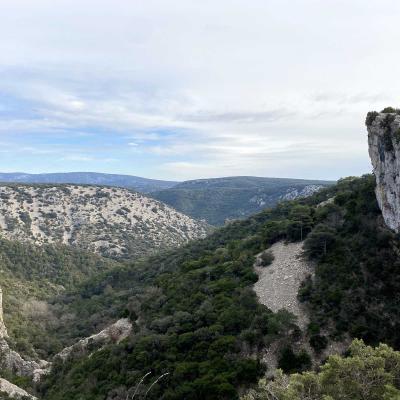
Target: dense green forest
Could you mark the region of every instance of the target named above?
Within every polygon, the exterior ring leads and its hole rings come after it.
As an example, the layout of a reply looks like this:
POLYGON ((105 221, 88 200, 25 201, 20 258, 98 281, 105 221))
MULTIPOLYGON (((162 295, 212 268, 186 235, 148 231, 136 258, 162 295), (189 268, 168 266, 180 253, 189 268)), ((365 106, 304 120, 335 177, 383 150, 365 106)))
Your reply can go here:
POLYGON ((334 327, 332 334, 339 335, 346 332, 355 337, 364 339, 368 343, 376 344, 382 341, 392 345, 397 349, 400 348, 400 257, 400 243, 398 235, 386 228, 376 201, 374 192, 375 180, 373 176, 366 176, 361 179, 347 179, 337 185, 335 201, 317 210, 315 218, 316 227, 305 242, 305 249, 308 256, 317 261, 314 280, 305 282, 300 292, 301 298, 311 306, 312 329, 318 331, 320 327, 334 327))
POLYGON ((255 383, 264 370, 257 357, 258 351, 278 338, 300 335, 293 316, 286 312, 274 313, 258 303, 251 285, 258 279, 253 270, 254 256, 278 240, 299 240, 312 229, 316 204, 329 198, 331 192, 327 191, 310 199, 285 203, 245 220, 232 223, 203 240, 193 242, 185 247, 167 252, 118 269, 85 283, 73 292, 61 296, 55 300, 57 306, 64 305, 65 312, 76 316, 65 331, 74 332, 73 336, 87 334, 80 321, 89 320, 91 326, 99 321, 105 324, 117 316, 129 316, 135 323, 134 333, 128 340, 98 352, 88 359, 78 357, 56 368, 40 388, 45 399, 72 399, 79 395, 83 399, 105 398, 108 393, 119 395, 134 385, 148 371, 155 377, 167 373, 163 380, 153 387, 148 399, 173 399, 236 398, 239 387, 255 383))
MULTIPOLYGON (((245 220, 231 223, 201 240, 194 241, 185 246, 131 263, 117 264, 98 258, 88 260, 80 253, 81 261, 87 263, 85 273, 93 275, 85 280, 78 272, 59 278, 54 273, 57 264, 52 264, 42 278, 54 285, 64 285, 66 290, 56 290, 46 297, 46 305, 56 319, 63 319, 61 324, 45 324, 40 328, 47 342, 32 341, 38 354, 54 354, 59 348, 91 334, 121 317, 129 317, 134 325, 133 333, 121 343, 110 345, 88 357, 83 354, 75 354, 66 362, 57 361, 51 373, 37 388, 42 399, 125 399, 145 374, 150 373, 138 390, 144 393, 156 379, 162 377, 151 389, 146 399, 236 399, 244 388, 255 385, 268 367, 259 360, 262 349, 283 338, 286 344, 298 339, 302 335, 293 316, 287 312, 274 313, 258 303, 252 287, 257 278, 252 266, 256 255, 278 240, 295 241, 305 239, 305 256, 315 264, 315 277, 305 280, 298 295, 311 309, 311 322, 305 334, 316 354, 323 349, 332 338, 339 338, 344 334, 363 339, 368 344, 386 342, 398 350, 398 267, 399 238, 385 227, 374 196, 374 176, 367 175, 361 178, 346 178, 308 198, 285 202, 245 220)), ((282 349, 279 364, 286 372, 303 371, 310 366, 310 356, 305 352, 296 355, 288 346, 282 349)), ((62 264, 83 268, 74 259, 78 253, 71 253, 62 264)), ((34 336, 28 326, 26 335, 34 336)))
POLYGON ((48 334, 50 327, 54 328, 63 324, 62 315, 56 315, 57 308, 52 308, 47 301, 55 296, 104 271, 109 271, 118 264, 114 261, 97 256, 93 254, 79 251, 66 246, 58 246, 46 245, 41 247, 0 239, 0 281, 4 294, 4 318, 13 347, 24 355, 34 357, 47 357, 55 352, 61 350, 63 344, 54 336, 48 334))

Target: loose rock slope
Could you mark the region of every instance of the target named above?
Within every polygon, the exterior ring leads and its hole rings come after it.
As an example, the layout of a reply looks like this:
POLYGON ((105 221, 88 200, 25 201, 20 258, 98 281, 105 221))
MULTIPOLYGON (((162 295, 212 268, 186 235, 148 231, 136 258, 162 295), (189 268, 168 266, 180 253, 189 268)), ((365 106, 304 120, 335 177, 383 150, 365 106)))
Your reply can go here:
POLYGON ((259 279, 253 287, 261 303, 265 305, 274 312, 285 309, 293 314, 298 318, 297 322, 300 328, 304 329, 308 322, 308 318, 307 313, 297 297, 298 291, 301 283, 308 275, 312 274, 312 269, 310 265, 301 258, 302 248, 303 242, 290 243, 278 242, 269 249, 275 257, 271 265, 264 267, 260 266, 260 258, 258 258, 255 267, 259 279))
POLYGON ((93 186, 61 185, 57 186, 3 185, 0 189, 0 236, 7 239, 32 242, 40 245, 46 243, 60 243, 77 247, 107 256, 118 257, 137 256, 152 253, 156 249, 175 246, 205 235, 208 228, 206 224, 196 221, 157 201, 135 192, 124 189, 93 186))

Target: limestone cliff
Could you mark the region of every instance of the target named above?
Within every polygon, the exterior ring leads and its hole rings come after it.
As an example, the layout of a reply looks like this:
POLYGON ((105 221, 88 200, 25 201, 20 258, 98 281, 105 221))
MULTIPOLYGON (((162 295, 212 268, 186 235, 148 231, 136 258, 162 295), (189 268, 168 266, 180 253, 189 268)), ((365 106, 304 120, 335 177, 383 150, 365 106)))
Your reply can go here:
POLYGON ((129 319, 121 319, 106 328, 100 332, 89 337, 82 339, 73 345, 62 350, 61 352, 54 356, 54 358, 58 358, 64 361, 68 359, 73 354, 87 355, 101 348, 110 343, 118 343, 129 336, 132 330, 132 324, 129 319))
POLYGON ((3 318, 3 307, 2 300, 3 296, 1 286, 0 289, 0 339, 7 337, 8 337, 6 326, 5 326, 3 318))
POLYGON ((397 232, 400 232, 400 114, 398 110, 391 109, 386 112, 379 113, 375 112, 368 113, 366 123, 368 131, 368 136, 369 152, 376 180, 376 197, 384 219, 387 226, 397 232))
POLYGON ((1 396, 3 393, 5 394, 9 397, 13 399, 27 399, 36 400, 37 398, 31 395, 24 390, 17 386, 2 378, 0 378, 0 395, 0 399, 4 397, 1 396))

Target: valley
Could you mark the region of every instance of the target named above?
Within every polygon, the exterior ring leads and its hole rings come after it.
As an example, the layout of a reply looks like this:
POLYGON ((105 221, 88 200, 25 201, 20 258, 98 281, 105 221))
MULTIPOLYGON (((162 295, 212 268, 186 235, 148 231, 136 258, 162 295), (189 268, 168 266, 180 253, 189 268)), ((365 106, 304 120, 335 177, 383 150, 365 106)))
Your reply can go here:
MULTIPOLYGON (((387 227, 376 197, 377 185, 374 175, 341 179, 334 185, 297 191, 274 206, 243 219, 238 219, 212 231, 206 223, 194 220, 157 201, 122 188, 66 185, 4 185, 0 187, 1 236, 0 245, 0 275, 4 306, 0 321, 0 388, 14 399, 25 395, 42 400, 122 400, 133 395, 150 400, 215 399, 269 400, 269 393, 279 400, 304 399, 302 389, 312 392, 318 400, 333 396, 325 374, 335 364, 339 370, 329 372, 348 398, 352 398, 340 372, 362 359, 368 365, 371 354, 384 365, 388 378, 397 373, 393 364, 382 360, 399 358, 400 315, 397 303, 400 244, 396 233, 387 227), (132 251, 129 240, 147 244, 132 251)), ((391 377, 386 385, 374 383, 378 396, 365 398, 375 400, 400 390, 391 377)), ((396 132, 400 122, 394 117, 389 133, 396 132)), ((394 144, 380 160, 391 160, 394 144)), ((357 386, 360 374, 347 374, 357 386)))
POLYGON ((9 183, 56 185, 81 185, 114 187, 118 190, 124 188, 142 193, 173 208, 179 212, 198 220, 202 220, 211 225, 220 226, 233 220, 245 218, 268 207, 272 207, 280 201, 290 200, 311 195, 317 191, 335 183, 332 181, 279 178, 267 178, 247 176, 229 177, 195 180, 180 182, 155 180, 126 175, 75 172, 75 173, 34 174, 16 173, 0 173, 0 182, 9 183))
POLYGON ((305 180, 297 179, 251 177, 243 176, 241 177, 231 177, 208 179, 203 179, 183 182, 164 190, 152 192, 151 196, 194 218, 203 220, 212 225, 220 226, 233 220, 245 218, 266 208, 275 206, 279 201, 291 200, 309 196, 325 187, 335 183, 331 181, 305 180))

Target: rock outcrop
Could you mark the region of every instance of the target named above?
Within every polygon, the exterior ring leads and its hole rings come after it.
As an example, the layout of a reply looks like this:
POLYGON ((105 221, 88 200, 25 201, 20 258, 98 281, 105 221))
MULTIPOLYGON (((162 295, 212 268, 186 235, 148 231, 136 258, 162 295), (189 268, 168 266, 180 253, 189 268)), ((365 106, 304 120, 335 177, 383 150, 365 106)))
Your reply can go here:
POLYGON ((5 369, 10 371, 14 374, 18 376, 22 376, 31 378, 35 382, 41 379, 42 375, 46 374, 50 363, 44 360, 36 361, 30 360, 26 360, 16 351, 12 350, 5 339, 0 339, 0 369, 5 369))
POLYGON ((64 349, 54 357, 65 361, 73 354, 89 354, 96 350, 100 349, 106 345, 112 343, 118 343, 129 336, 132 330, 132 324, 129 319, 124 318, 119 320, 98 333, 86 338, 82 339, 73 345, 64 349))
POLYGON ((1 394, 3 393, 5 394, 11 398, 16 399, 27 399, 36 400, 37 398, 31 395, 24 390, 17 386, 2 378, 0 378, 0 399, 2 398, 1 394))
POLYGON ((3 295, 1 287, 0 288, 0 339, 2 339, 6 337, 8 337, 8 335, 6 327, 4 323, 3 314, 3 295))
POLYGON ((397 232, 400 232, 400 116, 398 110, 390 110, 391 112, 381 112, 383 113, 370 112, 367 117, 366 123, 368 131, 368 136, 369 152, 376 180, 376 195, 379 206, 382 211, 383 217, 387 226, 397 232))
POLYGON ((36 361, 30 360, 26 360, 17 352, 11 349, 6 339, 8 336, 6 327, 3 320, 2 295, 2 290, 0 287, 0 370, 3 369, 11 371, 14 375, 29 377, 35 382, 40 380, 41 376, 47 373, 50 363, 44 360, 36 361))

